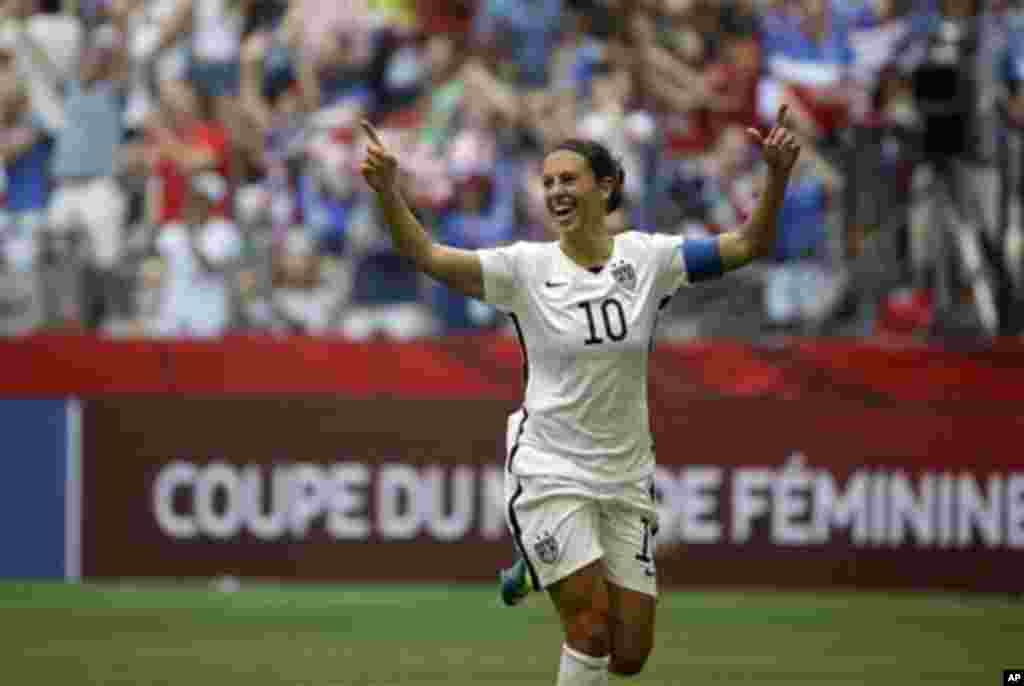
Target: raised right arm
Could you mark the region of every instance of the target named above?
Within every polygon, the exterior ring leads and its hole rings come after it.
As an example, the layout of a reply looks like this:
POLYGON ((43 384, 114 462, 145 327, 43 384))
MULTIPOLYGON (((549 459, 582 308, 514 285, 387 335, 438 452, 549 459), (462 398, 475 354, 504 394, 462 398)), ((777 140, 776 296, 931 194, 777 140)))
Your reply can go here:
POLYGON ((158 54, 171 47, 180 38, 190 32, 193 19, 194 4, 193 0, 180 0, 174 12, 167 18, 161 27, 156 47, 153 54, 158 54))
POLYGON ((407 204, 397 185, 397 160, 384 146, 374 128, 367 122, 363 122, 363 128, 369 139, 367 156, 362 165, 361 171, 368 184, 374 189, 383 218, 389 229, 394 246, 397 252, 413 261, 418 269, 449 287, 465 295, 479 299, 484 298, 484 286, 482 264, 477 252, 453 248, 436 243, 429 235, 407 204))

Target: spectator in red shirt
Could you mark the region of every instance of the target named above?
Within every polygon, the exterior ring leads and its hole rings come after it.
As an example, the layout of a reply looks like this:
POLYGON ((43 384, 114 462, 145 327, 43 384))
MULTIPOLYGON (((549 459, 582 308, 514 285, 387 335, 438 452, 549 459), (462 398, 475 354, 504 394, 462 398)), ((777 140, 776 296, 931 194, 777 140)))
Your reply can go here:
POLYGON ((465 35, 469 33, 471 28, 476 4, 473 0, 415 0, 416 15, 422 31, 427 35, 447 34, 454 35, 465 35))
POLYGON ((757 110, 757 90, 761 71, 760 48, 754 38, 736 35, 730 35, 723 38, 722 53, 717 61, 708 66, 706 73, 707 82, 710 93, 707 122, 711 144, 716 145, 721 132, 729 126, 757 127, 761 125, 757 110))
MULTIPOLYGON (((162 114, 147 132, 153 149, 153 176, 148 196, 150 215, 159 225, 181 220, 186 188, 186 179, 202 171, 216 171, 223 179, 230 179, 230 151, 228 134, 224 127, 212 118, 210 98, 201 96, 184 82, 161 83, 162 114)), ((231 193, 227 193, 213 208, 212 217, 228 217, 231 193)))

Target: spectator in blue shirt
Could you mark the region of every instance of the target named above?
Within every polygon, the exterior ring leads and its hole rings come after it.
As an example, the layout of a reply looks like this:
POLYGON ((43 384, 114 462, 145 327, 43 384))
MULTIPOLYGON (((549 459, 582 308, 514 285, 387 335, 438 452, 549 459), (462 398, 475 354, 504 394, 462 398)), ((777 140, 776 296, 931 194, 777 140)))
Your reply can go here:
POLYGON ((837 180, 836 173, 811 145, 803 145, 803 158, 795 168, 780 216, 773 263, 768 269, 764 299, 765 313, 772 324, 783 326, 814 324, 820 321, 828 307, 829 289, 836 279, 829 267, 827 243, 829 221, 830 199, 837 180))
POLYGON ((65 84, 64 103, 65 125, 56 135, 52 172, 56 185, 48 210, 48 229, 57 234, 78 233, 87 239, 89 283, 94 285, 85 293, 84 323, 90 329, 99 328, 111 311, 111 306, 120 301, 123 288, 115 271, 123 249, 123 233, 128 211, 127 198, 116 177, 121 144, 123 140, 124 79, 127 74, 123 36, 109 24, 95 30, 87 38, 81 54, 77 78, 65 84))
MULTIPOLYGON (((441 215, 437 239, 450 246, 472 250, 497 246, 512 241, 515 229, 515 192, 517 175, 510 161, 501 161, 488 165, 478 165, 454 169, 454 196, 451 208, 441 215)), ((493 307, 461 295, 440 284, 433 284, 433 301, 435 312, 443 331, 449 333, 465 332, 492 326, 497 322, 497 312, 493 307)))
POLYGON ((795 14, 775 13, 768 16, 763 23, 762 42, 766 74, 759 90, 759 114, 766 122, 784 101, 790 104, 791 122, 800 132, 816 139, 827 137, 845 125, 849 106, 849 77, 854 55, 849 41, 848 17, 834 9, 828 0, 800 0, 795 14))
POLYGON ((503 52, 514 67, 515 73, 513 80, 517 85, 529 89, 543 88, 549 84, 549 67, 561 29, 563 9, 563 0, 485 0, 476 17, 474 31, 484 42, 503 52))
POLYGON ((102 271, 112 270, 120 256, 127 205, 125 196, 115 177, 119 149, 123 135, 122 121, 123 99, 120 67, 123 54, 121 38, 111 26, 98 28, 88 40, 80 60, 78 78, 66 84, 64 107, 67 122, 56 136, 52 173, 57 185, 50 204, 48 221, 51 230, 62 234, 72 230, 83 230, 90 242, 92 263, 102 271))
POLYGON ((1007 42, 996 63, 996 78, 1003 91, 1007 115, 1012 123, 1019 127, 1024 126, 1024 66, 1024 12, 1016 11, 1008 20, 1007 42))
POLYGON ((41 226, 48 201, 50 183, 48 176, 52 142, 46 133, 41 122, 31 113, 27 86, 20 78, 15 63, 12 45, 0 45, 0 161, 3 171, 3 216, 0 230, 1 262, 19 271, 29 272, 34 268, 38 247, 37 229, 41 226))

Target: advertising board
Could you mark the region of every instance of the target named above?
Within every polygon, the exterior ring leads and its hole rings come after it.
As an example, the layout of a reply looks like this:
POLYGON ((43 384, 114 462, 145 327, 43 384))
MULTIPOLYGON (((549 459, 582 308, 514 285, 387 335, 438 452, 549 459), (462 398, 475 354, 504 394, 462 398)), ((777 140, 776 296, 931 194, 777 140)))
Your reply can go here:
MULTIPOLYGON (((87 577, 228 575, 276 579, 378 581, 489 581, 514 552, 504 524, 503 479, 505 417, 515 407, 506 400, 347 398, 322 396, 155 396, 93 399, 84 404, 84 573, 87 577)), ((997 591, 1022 591, 1018 563, 1024 544, 1024 464, 1019 447, 1024 421, 1009 405, 903 403, 879 408, 855 402, 765 398, 696 398, 659 391, 653 401, 661 527, 656 538, 660 579, 664 584, 950 588, 997 591)))

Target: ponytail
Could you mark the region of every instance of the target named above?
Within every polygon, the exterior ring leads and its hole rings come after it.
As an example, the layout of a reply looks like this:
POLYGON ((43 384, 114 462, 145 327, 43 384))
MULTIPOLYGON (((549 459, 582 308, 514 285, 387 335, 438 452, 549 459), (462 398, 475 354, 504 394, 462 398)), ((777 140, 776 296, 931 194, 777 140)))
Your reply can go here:
POLYGON ((623 200, 625 176, 625 171, 620 160, 614 160, 616 170, 615 181, 611 195, 609 197, 607 205, 607 213, 612 213, 621 207, 623 200))

